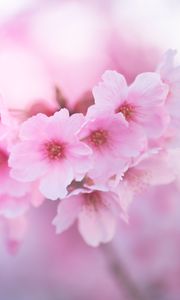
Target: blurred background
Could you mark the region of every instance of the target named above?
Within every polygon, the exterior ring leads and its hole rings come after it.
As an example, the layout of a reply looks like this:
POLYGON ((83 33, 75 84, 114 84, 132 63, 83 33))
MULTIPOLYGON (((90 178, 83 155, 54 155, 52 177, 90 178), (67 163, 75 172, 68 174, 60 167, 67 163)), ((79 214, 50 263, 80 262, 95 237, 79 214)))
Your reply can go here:
MULTIPOLYGON (((176 0, 78 0, 0 0, 0 91, 12 111, 22 112, 29 116, 40 111, 50 114, 63 104, 73 111, 86 111, 88 105, 92 102, 91 88, 99 81, 104 70, 114 69, 124 74, 130 83, 139 72, 154 70, 163 52, 170 48, 180 50, 180 1, 176 0)), ((32 208, 27 215, 27 228, 25 236, 22 231, 16 242, 16 255, 7 251, 12 242, 11 235, 13 224, 3 227, 0 251, 0 300, 101 300, 131 300, 127 291, 127 284, 129 289, 134 289, 134 285, 142 290, 144 296, 140 298, 134 290, 134 300, 180 300, 180 209, 179 192, 174 183, 163 187, 158 187, 135 199, 130 209, 130 225, 120 223, 113 245, 113 250, 105 246, 95 249, 87 246, 80 237, 75 226, 60 236, 56 235, 54 228, 51 224, 56 212, 57 203, 46 201, 39 209, 32 208), (121 272, 114 267, 114 260, 121 265, 121 272), (127 277, 131 278, 130 283, 127 283, 127 277), (7 236, 4 232, 11 232, 7 236)))

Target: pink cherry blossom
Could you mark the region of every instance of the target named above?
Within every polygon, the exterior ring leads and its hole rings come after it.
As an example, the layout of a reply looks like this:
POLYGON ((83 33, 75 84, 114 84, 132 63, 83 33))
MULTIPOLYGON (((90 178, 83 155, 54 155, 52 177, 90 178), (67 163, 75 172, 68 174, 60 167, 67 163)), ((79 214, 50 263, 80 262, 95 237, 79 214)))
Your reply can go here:
POLYGON ((0 216, 8 219, 12 219, 18 217, 23 216, 25 212, 29 209, 31 202, 34 206, 34 198, 36 198, 36 202, 39 201, 40 197, 36 191, 37 190, 33 188, 32 184, 19 182, 12 178, 10 174, 10 168, 8 162, 9 157, 13 142, 17 140, 18 124, 15 119, 12 118, 6 107, 2 101, 0 101, 1 115, 1 119, 0 126, 4 127, 4 131, 0 139, 0 183, 1 181, 0 188, 0 216))
POLYGON ((13 116, 8 109, 4 99, 0 97, 0 141, 5 140, 6 146, 7 148, 11 147, 12 143, 14 143, 17 138, 19 127, 20 120, 18 118, 14 118, 13 116))
POLYGON ((78 195, 71 196, 60 201, 57 215, 53 221, 53 223, 56 227, 56 232, 61 233, 72 225, 78 217, 78 227, 80 232, 87 244, 93 246, 97 246, 101 243, 107 242, 111 240, 115 234, 116 224, 119 217, 124 217, 123 212, 120 201, 117 195, 112 192, 106 192, 94 191, 82 193, 78 195))
POLYGON ((25 183, 20 183, 10 176, 10 168, 8 164, 8 161, 10 152, 8 149, 6 140, 2 140, 0 143, 0 183, 1 181, 0 190, 0 197, 3 195, 8 195, 12 197, 20 197, 25 195, 29 189, 29 185, 25 183))
POLYGON ((6 194, 0 196, 0 216, 7 217, 5 218, 12 219, 21 216, 22 216, 26 213, 29 208, 29 207, 31 200, 31 195, 30 193, 20 197, 17 197, 6 194))
MULTIPOLYGON (((43 195, 39 192, 37 185, 37 183, 25 184, 27 183, 21 183, 20 187, 20 182, 16 182, 13 178, 12 181, 12 185, 8 186, 14 191, 8 190, 4 190, 3 194, 1 189, 0 200, 0 216, 3 217, 11 219, 22 216, 24 216, 27 211, 32 207, 30 206, 38 207, 43 203, 44 199, 43 195), (19 191, 16 186, 16 184, 19 188, 19 191)), ((6 186, 6 182, 4 181, 4 182, 6 186)))
POLYGON ((162 83, 159 75, 151 72, 143 73, 137 76, 134 82, 128 87, 124 76, 114 71, 106 71, 102 77, 103 81, 97 86, 93 90, 96 105, 102 107, 104 106, 111 111, 123 114, 124 118, 133 126, 141 126, 146 133, 148 137, 157 137, 161 135, 165 130, 169 121, 168 115, 166 111, 163 106, 168 92, 168 87, 163 83, 162 83))
POLYGON ((143 157, 137 160, 125 173, 123 179, 115 189, 119 196, 122 200, 123 207, 126 212, 135 195, 142 193, 150 187, 161 185, 166 185, 176 180, 176 170, 173 164, 171 154, 165 151, 160 151, 157 153, 152 153, 148 156, 144 158, 143 157))
POLYGON ((170 163, 175 173, 176 177, 176 182, 179 188, 180 188, 180 159, 179 161, 180 153, 180 148, 171 148, 173 149, 169 149, 168 151, 170 163))
POLYGON ((42 194, 46 197, 53 200, 63 197, 67 194, 66 187, 71 183, 73 179, 81 180, 91 166, 91 149, 84 143, 79 141, 76 134, 84 120, 83 114, 75 114, 70 117, 68 110, 63 109, 51 116, 51 117, 41 114, 39 114, 29 119, 23 123, 20 132, 20 141, 12 150, 9 163, 12 168, 12 177, 23 182, 32 182, 39 179, 39 188, 42 194))
POLYGON ((160 63, 157 68, 157 71, 160 75, 163 81, 167 84, 169 88, 169 92, 168 92, 166 104, 167 104, 168 111, 172 119, 172 123, 173 127, 176 127, 180 125, 180 117, 179 106, 180 100, 179 102, 180 92, 180 65, 175 66, 174 58, 176 54, 176 52, 177 51, 169 49, 164 55, 161 62, 160 63))
POLYGON ((0 224, 2 228, 2 230, 3 238, 4 238, 7 249, 8 250, 10 254, 16 254, 21 244, 25 234, 27 230, 27 221, 25 217, 26 216, 19 216, 12 218, 8 218, 4 217, 0 219, 0 224))
POLYGON ((88 172, 88 176, 93 179, 105 181, 112 176, 116 174, 122 174, 127 167, 128 164, 131 157, 135 157, 142 151, 145 149, 146 145, 144 136, 140 130, 140 132, 129 127, 127 121, 121 116, 116 115, 112 113, 112 114, 104 110, 96 110, 96 106, 92 106, 88 111, 87 115, 86 122, 82 127, 78 135, 80 139, 88 145, 92 149, 93 153, 93 168, 88 172))

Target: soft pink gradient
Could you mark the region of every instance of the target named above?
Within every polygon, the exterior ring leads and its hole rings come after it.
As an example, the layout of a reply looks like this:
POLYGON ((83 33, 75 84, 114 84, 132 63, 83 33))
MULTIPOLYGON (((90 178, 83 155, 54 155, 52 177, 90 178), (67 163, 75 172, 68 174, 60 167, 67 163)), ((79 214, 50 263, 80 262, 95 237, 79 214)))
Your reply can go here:
MULTIPOLYGON (((87 94, 100 79, 105 70, 114 69, 125 76, 128 83, 132 83, 138 73, 154 71, 161 51, 148 40, 149 36, 144 28, 151 26, 151 36, 156 34, 157 18, 153 16, 153 22, 146 17, 145 26, 140 28, 138 34, 136 29, 129 26, 130 22, 139 26, 139 22, 135 22, 137 15, 134 2, 129 6, 129 11, 133 11, 130 20, 123 20, 123 1, 109 1, 65 1, 43 2, 39 1, 31 10, 14 17, 1 26, 0 35, 0 91, 12 112, 19 120, 17 126, 28 117, 40 112, 51 115, 62 106, 63 99, 71 110, 83 100, 93 100, 87 94), (112 12, 118 7, 121 11, 116 14, 112 12), (142 38, 141 31, 147 37, 142 38)), ((23 216, 7 220, 6 209, 14 207, 14 201, 7 202, 5 196, 0 206, 5 215, 0 218, 0 228, 7 250, 17 256, 10 256, 2 242, 0 261, 1 266, 0 277, 0 298, 7 300, 82 300, 86 299, 123 300, 129 298, 123 293, 124 285, 117 286, 100 248, 94 249, 85 244, 74 226, 60 236, 55 234, 54 227, 51 223, 56 214, 57 203, 45 201, 41 208, 30 210, 25 220, 23 216)), ((166 121, 162 125, 161 130, 167 130, 161 138, 148 141, 148 146, 153 155, 152 159, 138 157, 139 161, 132 159, 132 168, 124 177, 125 186, 117 187, 117 191, 122 197, 121 206, 129 215, 129 224, 119 221, 119 226, 113 243, 117 254, 138 286, 154 300, 179 300, 179 276, 180 272, 179 257, 179 169, 179 151, 161 152, 159 148, 162 144, 166 151, 173 143, 177 144, 177 131, 167 125, 167 119, 160 118, 166 121), (135 191, 136 197, 130 208, 131 197, 135 191), (169 183, 174 180, 172 165, 178 182, 169 183), (165 186, 151 187, 157 184, 165 184, 165 186), (157 162, 162 170, 157 170, 157 162)), ((171 79, 167 78, 161 67, 159 72, 163 80, 171 88, 174 80, 179 83, 179 74, 174 66, 170 66, 171 79)), ((30 202, 37 206, 43 202, 42 196, 36 194, 39 182, 35 182, 31 188, 32 193, 30 202)), ((172 110, 171 121, 178 113, 178 102, 172 110)), ((165 36, 177 31, 168 26, 165 36)), ((159 25, 160 17, 156 2, 154 12, 158 12, 159 25)), ((153 139, 156 134, 157 128, 153 128, 153 139)), ((174 89, 173 95, 178 95, 178 90, 174 89)), ((108 231, 106 238, 111 236, 108 231)), ((166 115, 160 111, 160 116, 166 115)))

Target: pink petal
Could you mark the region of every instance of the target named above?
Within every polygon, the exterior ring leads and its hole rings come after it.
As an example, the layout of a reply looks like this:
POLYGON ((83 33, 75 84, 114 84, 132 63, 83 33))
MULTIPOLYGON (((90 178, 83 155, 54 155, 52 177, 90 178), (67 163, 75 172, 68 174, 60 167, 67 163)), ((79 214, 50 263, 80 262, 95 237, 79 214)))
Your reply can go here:
POLYGON ((16 253, 21 242, 24 237, 25 234, 27 229, 27 221, 25 217, 24 216, 20 216, 12 219, 4 219, 4 223, 5 239, 8 250, 11 254, 15 254, 16 253))
POLYGON ((126 99, 127 95, 127 84, 125 78, 120 74, 115 71, 107 71, 102 75, 103 82, 102 82, 97 86, 93 89, 93 93, 95 100, 95 104, 103 106, 107 105, 113 108, 113 110, 115 109, 126 99))
POLYGON ((100 180, 102 183, 107 181, 107 179, 108 179, 115 174, 123 174, 124 170, 126 169, 127 163, 127 159, 119 158, 114 158, 109 155, 109 153, 94 153, 93 159, 93 168, 90 169, 88 173, 89 177, 90 177, 96 180, 100 180))
POLYGON ((66 108, 62 108, 64 109, 61 109, 52 116, 49 118, 52 120, 56 121, 56 122, 64 120, 68 120, 69 118, 69 112, 66 108))
MULTIPOLYGON (((121 155, 125 157, 132 157, 137 156, 140 152, 146 148, 146 137, 141 127, 133 123, 132 125, 132 123, 128 126, 130 127, 122 127, 116 135, 117 142, 119 139, 119 145, 114 143, 114 152, 117 151, 119 152, 119 155, 121 155), (116 144, 118 146, 116 150, 116 144)), ((117 130, 118 130, 118 126, 117 128, 114 128, 114 134, 116 129, 117 130)))
POLYGON ((18 198, 16 197, 5 195, 2 196, 0 196, 0 215, 2 215, 5 217, 10 218, 14 218, 23 215, 27 210, 29 206, 30 198, 29 194, 18 198))
POLYGON ((52 116, 49 118, 49 122, 46 129, 47 137, 49 136, 54 139, 59 139, 65 142, 69 142, 72 143, 76 138, 76 134, 82 125, 84 121, 84 116, 81 114, 76 113, 71 116, 69 116, 69 111, 66 109, 61 109, 61 110, 57 112, 52 116))
POLYGON ((143 106, 147 108, 153 107, 160 104, 163 104, 167 95, 168 91, 168 86, 165 84, 163 84, 160 78, 160 75, 155 73, 147 72, 148 73, 143 73, 137 76, 135 80, 131 85, 129 89, 129 93, 128 100, 131 103, 133 103, 138 106, 143 106))
POLYGON ((145 114, 143 119, 139 120, 139 123, 141 123, 146 133, 149 138, 157 138, 161 136, 165 131, 166 130, 168 125, 169 125, 170 119, 168 114, 164 107, 160 107, 160 106, 153 110, 153 108, 149 114, 148 113, 148 112, 145 114))
POLYGON ((89 209, 88 207, 84 207, 84 208, 80 213, 78 219, 78 224, 79 230, 81 234, 86 242, 88 244, 92 246, 97 246, 101 243, 105 243, 111 240, 113 237, 115 233, 116 224, 116 220, 112 213, 107 209, 102 207, 102 208, 97 211, 95 210, 89 209))
POLYGON ((92 152, 91 148, 84 143, 82 142, 78 142, 73 144, 69 147, 68 152, 74 157, 83 156, 87 156, 92 154, 92 152))
POLYGON ((13 169, 10 171, 10 175, 15 179, 24 182, 31 182, 37 179, 46 173, 47 169, 47 167, 46 165, 41 163, 38 163, 33 165, 29 168, 21 169, 13 169))
POLYGON ((118 216, 120 216, 122 214, 122 210, 121 201, 118 194, 114 192, 101 192, 103 198, 103 202, 106 207, 111 211, 113 215, 118 216))
POLYGON ((18 180, 26 182, 27 181, 32 181, 38 178, 44 174, 45 174, 49 167, 49 166, 48 162, 44 159, 38 148, 39 145, 36 146, 33 142, 22 142, 13 147, 9 160, 9 164, 12 169, 10 173, 12 177, 18 180))
POLYGON ((74 171, 76 180, 81 180, 84 176, 90 169, 92 166, 92 159, 91 157, 92 151, 85 143, 79 142, 75 144, 70 146, 68 152, 68 159, 74 171))
POLYGON ((144 170, 145 174, 143 178, 142 178, 145 183, 152 185, 163 185, 168 184, 175 180, 175 170, 173 166, 171 164, 170 156, 166 153, 161 152, 143 161, 137 166, 138 171, 139 170, 144 170))
POLYGON ((124 213, 126 214, 128 211, 129 206, 131 203, 132 202, 134 193, 133 188, 132 188, 130 183, 129 183, 125 180, 123 180, 116 189, 116 191, 119 197, 119 202, 121 206, 124 213))
POLYGON ((85 120, 85 118, 83 114, 79 113, 74 113, 76 114, 71 115, 69 119, 69 125, 68 127, 70 132, 74 134, 78 132, 83 124, 85 120))
POLYGON ((45 200, 44 196, 40 193, 39 188, 39 180, 34 182, 30 185, 31 191, 31 195, 30 200, 31 204, 35 207, 39 207, 44 201, 45 200))
POLYGON ((1 195, 6 194, 10 196, 19 197, 24 196, 29 190, 29 183, 25 183, 19 182, 9 176, 11 175, 9 173, 6 178, 5 174, 4 176, 1 176, 0 174, 0 180, 1 184, 0 189, 0 193, 1 195))
POLYGON ((69 157, 69 161, 71 164, 75 175, 75 179, 78 180, 82 180, 82 179, 85 175, 92 167, 92 161, 86 157, 80 158, 80 160, 79 160, 76 158, 71 157, 70 159, 69 157))
POLYGON ((21 139, 26 140, 38 140, 40 135, 42 136, 45 135, 46 131, 46 127, 48 123, 48 117, 45 115, 40 113, 30 118, 21 125, 20 131, 20 135, 21 139))
POLYGON ((57 214, 52 223, 52 224, 56 226, 56 233, 61 233, 67 229, 73 224, 79 213, 81 209, 82 205, 81 196, 71 196, 71 197, 61 200, 58 206, 58 209, 57 214))
POLYGON ((170 49, 168 50, 164 53, 164 54, 160 63, 157 68, 157 71, 161 76, 163 80, 167 78, 168 78, 168 76, 170 72, 174 66, 174 56, 176 55, 177 51, 175 50, 170 49))
POLYGON ((40 192, 47 198, 53 200, 55 200, 59 198, 63 198, 67 195, 67 191, 66 189, 68 185, 72 182, 73 178, 73 171, 71 165, 66 161, 62 161, 60 165, 52 166, 50 171, 40 180, 40 192))

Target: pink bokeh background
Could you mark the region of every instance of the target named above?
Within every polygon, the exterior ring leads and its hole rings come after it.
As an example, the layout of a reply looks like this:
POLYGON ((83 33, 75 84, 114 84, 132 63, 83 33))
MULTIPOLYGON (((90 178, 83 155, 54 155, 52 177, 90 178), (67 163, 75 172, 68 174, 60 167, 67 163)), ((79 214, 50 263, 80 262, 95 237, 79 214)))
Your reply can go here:
MULTIPOLYGON (((139 72, 154 70, 161 55, 166 48, 179 48, 180 44, 176 29, 179 23, 178 1, 147 1, 147 5, 142 1, 64 1, 27 1, 19 1, 16 6, 9 1, 2 5, 0 33, 0 90, 2 95, 6 100, 9 108, 20 114, 31 114, 33 110, 53 111, 58 108, 56 86, 60 90, 70 109, 89 93, 94 85, 99 81, 102 74, 106 69, 114 69, 124 74, 130 83, 139 72)), ((47 201, 37 209, 33 208, 27 215, 26 234, 21 233, 16 236, 16 231, 13 224, 2 224, 2 231, 0 265, 0 299, 9 300, 72 300, 97 299, 128 300, 123 287, 115 282, 102 248, 95 249, 86 245, 80 237, 75 226, 60 236, 55 234, 54 228, 51 224, 56 211, 56 203, 47 201), (15 234, 16 239, 15 246, 11 248, 15 234), (15 254, 9 253, 8 249, 14 248, 15 254), (8 240, 6 231, 10 232, 8 240)), ((142 195, 135 200, 130 209, 130 220, 129 225, 119 223, 119 229, 113 242, 117 255, 124 264, 134 280, 145 292, 150 299, 156 300, 178 300, 180 292, 179 283, 180 266, 179 262, 180 230, 179 196, 178 187, 168 184, 165 188, 155 188, 147 195, 142 195)))

